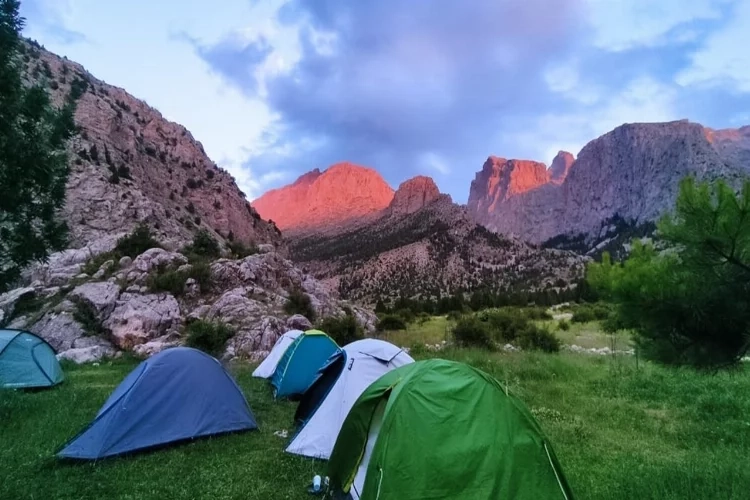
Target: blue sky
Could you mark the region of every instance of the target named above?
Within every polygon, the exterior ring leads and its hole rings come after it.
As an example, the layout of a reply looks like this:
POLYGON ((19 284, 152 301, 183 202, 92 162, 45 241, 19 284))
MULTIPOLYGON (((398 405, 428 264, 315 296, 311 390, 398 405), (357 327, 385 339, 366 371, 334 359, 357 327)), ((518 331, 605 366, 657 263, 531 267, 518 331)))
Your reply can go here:
POLYGON ((466 202, 471 179, 489 154, 549 162, 560 148, 576 153, 587 142, 625 122, 661 121, 686 118, 714 128, 736 127, 750 122, 750 0, 357 0, 223 0, 213 3, 195 0, 22 0, 22 15, 28 19, 25 34, 55 52, 83 64, 95 76, 132 93, 191 130, 215 161, 231 172, 251 199, 268 189, 291 182, 302 173, 340 161, 349 161, 377 168, 394 187, 415 174, 429 175, 458 202, 466 202))

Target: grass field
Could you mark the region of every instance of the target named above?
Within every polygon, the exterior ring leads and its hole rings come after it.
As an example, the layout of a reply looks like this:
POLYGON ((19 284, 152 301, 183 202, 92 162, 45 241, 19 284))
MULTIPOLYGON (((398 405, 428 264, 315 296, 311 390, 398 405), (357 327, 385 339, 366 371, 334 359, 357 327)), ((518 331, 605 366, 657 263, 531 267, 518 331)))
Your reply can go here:
MULTIPOLYGON (((713 375, 683 369, 669 369, 641 362, 636 370, 634 358, 572 354, 511 353, 468 350, 446 350, 438 356, 466 362, 492 374, 529 405, 550 439, 578 499, 747 499, 750 475, 746 457, 750 446, 750 374, 745 368, 713 375)), ((237 363, 231 367, 259 422, 259 431, 201 440, 176 447, 94 463, 60 463, 54 457, 55 450, 90 421, 113 388, 137 364, 136 360, 120 360, 95 366, 66 366, 66 382, 53 390, 34 392, 0 392, 0 499, 196 499, 307 499, 306 486, 315 473, 325 473, 325 463, 283 453, 286 440, 273 435, 274 431, 290 428, 295 405, 272 401, 267 383, 250 378, 251 366, 237 363)), ((426 336, 439 331, 440 319, 420 333, 426 336)))

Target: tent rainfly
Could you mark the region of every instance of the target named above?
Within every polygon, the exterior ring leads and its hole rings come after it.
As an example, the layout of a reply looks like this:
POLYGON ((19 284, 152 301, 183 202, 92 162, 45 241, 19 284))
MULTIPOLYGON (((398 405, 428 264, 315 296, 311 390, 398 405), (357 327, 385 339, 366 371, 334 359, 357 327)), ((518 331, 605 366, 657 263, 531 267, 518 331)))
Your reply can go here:
POLYGON ((272 377, 280 360, 287 349, 294 341, 298 337, 304 333, 299 330, 291 330, 280 336, 267 356, 253 372, 251 376, 255 377, 268 379, 272 377))
POLYGON ((235 382, 216 359, 196 349, 185 347, 173 347, 165 350, 139 364, 112 393, 90 425, 65 445, 57 455, 62 458, 93 460, 114 456, 175 442, 224 433, 256 429, 257 425, 248 403, 235 382))
POLYGON ((309 330, 296 337, 292 343, 288 345, 281 357, 271 378, 275 398, 286 398, 295 399, 299 397, 305 392, 315 379, 319 370, 330 356, 339 350, 338 344, 323 332, 318 330, 309 330))
POLYGON ((317 379, 303 395, 294 418, 301 427, 286 448, 287 452, 315 458, 328 459, 345 418, 359 396, 370 384, 389 371, 414 361, 404 350, 385 341, 373 339, 364 339, 349 344, 333 354, 319 372, 317 379))
POLYGON ((463 363, 434 359, 409 364, 388 372, 367 388, 357 400, 344 422, 331 455, 328 470, 334 492, 355 499, 489 499, 512 498, 518 500, 556 499, 571 500, 573 496, 550 444, 539 425, 524 404, 488 375, 463 363))
POLYGON ((54 350, 45 340, 30 332, 16 330, 0 329, 0 388, 17 389, 50 387, 58 384, 63 381, 64 376, 54 350))

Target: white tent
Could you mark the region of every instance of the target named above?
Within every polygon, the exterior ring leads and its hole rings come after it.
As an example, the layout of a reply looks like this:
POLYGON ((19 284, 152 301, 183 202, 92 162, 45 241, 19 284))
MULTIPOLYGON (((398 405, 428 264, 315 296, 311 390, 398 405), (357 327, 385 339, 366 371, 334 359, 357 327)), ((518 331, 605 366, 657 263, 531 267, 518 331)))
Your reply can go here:
POLYGON ((253 377, 266 378, 270 378, 274 373, 279 362, 286 350, 294 341, 298 337, 304 333, 299 330, 292 330, 285 333, 278 339, 270 352, 260 365, 256 368, 252 374, 253 377))
POLYGON ((391 370, 415 361, 401 349, 387 342, 374 339, 365 339, 351 343, 332 356, 321 370, 316 380, 304 395, 299 405, 295 419, 302 425, 285 450, 290 453, 316 458, 327 459, 329 458, 344 420, 357 399, 370 384, 391 370))

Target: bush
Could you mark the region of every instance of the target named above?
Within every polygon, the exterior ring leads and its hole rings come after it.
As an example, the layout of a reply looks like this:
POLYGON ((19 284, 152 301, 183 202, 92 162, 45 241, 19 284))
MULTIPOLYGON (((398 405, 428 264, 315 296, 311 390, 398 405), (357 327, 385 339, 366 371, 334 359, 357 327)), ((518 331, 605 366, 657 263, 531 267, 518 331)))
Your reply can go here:
POLYGON ((295 289, 291 290, 289 294, 288 300, 284 305, 284 310, 288 315, 300 314, 304 316, 313 323, 315 320, 315 312, 312 306, 310 298, 308 294, 296 287, 295 289))
POLYGON ((487 324, 472 316, 461 318, 454 327, 452 332, 454 341, 458 346, 465 347, 474 347, 493 348, 492 337, 487 324))
POLYGON ((211 289, 213 285, 212 273, 210 264, 206 262, 197 262, 192 264, 188 272, 188 278, 194 279, 200 287, 201 293, 205 293, 211 289))
POLYGON ((394 312, 394 314, 399 317, 406 323, 410 323, 414 321, 415 320, 415 316, 412 310, 410 309, 400 309, 394 312))
POLYGON ((168 269, 161 268, 148 276, 146 284, 150 292, 167 292, 175 296, 179 296, 184 292, 185 284, 187 280, 187 273, 168 269))
POLYGON ((562 331, 568 331, 570 328, 571 327, 570 322, 567 322, 569 321, 562 319, 564 320, 560 320, 558 324, 558 328, 562 331))
POLYGON ((246 246, 241 242, 235 241, 231 241, 228 245, 228 249, 229 249, 233 258, 238 259, 243 259, 246 257, 259 253, 259 249, 256 245, 246 246))
POLYGON ((553 319, 551 315, 546 308, 542 307, 528 307, 523 309, 522 310, 524 316, 531 320, 549 320, 553 319))
POLYGON ((186 332, 186 345, 199 349, 213 356, 219 356, 225 348, 226 343, 234 334, 233 329, 222 323, 214 323, 206 321, 196 321, 187 325, 186 332))
POLYGON ((221 256, 221 250, 218 242, 209 234, 207 230, 200 230, 195 235, 192 244, 185 249, 185 253, 194 255, 200 257, 212 258, 214 259, 221 256))
POLYGON ((534 324, 517 309, 502 309, 498 310, 491 310, 478 314, 479 319, 486 323, 494 340, 505 342, 514 342, 517 338, 520 332, 534 324))
POLYGON ((132 233, 119 239, 114 250, 122 256, 127 256, 134 258, 146 251, 153 248, 162 248, 161 244, 154 238, 149 227, 144 224, 139 224, 132 233))
POLYGON ((339 346, 343 346, 360 339, 364 338, 364 333, 362 328, 358 325, 354 316, 350 315, 346 315, 342 317, 327 317, 317 324, 317 328, 326 333, 337 342, 339 346))
POLYGON ((407 326, 406 321, 400 316, 392 314, 386 314, 378 321, 377 328, 379 331, 394 330, 406 330, 407 326))
POLYGON ((575 323, 583 323, 595 321, 604 321, 608 319, 610 314, 610 310, 606 305, 599 303, 591 304, 585 303, 587 304, 580 304, 574 309, 571 321, 575 323))
POLYGON ((540 328, 532 324, 528 324, 530 325, 519 333, 517 341, 519 347, 526 350, 541 350, 547 352, 558 352, 560 349, 560 341, 554 334, 547 330, 540 328))
POLYGON ((79 323, 80 323, 86 335, 91 336, 101 335, 103 332, 103 327, 101 322, 98 317, 96 312, 90 304, 81 300, 75 300, 75 308, 73 312, 73 318, 79 323))

